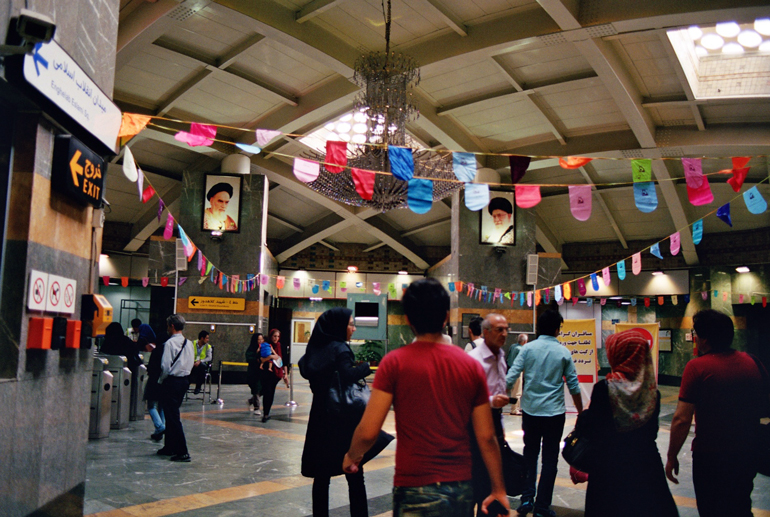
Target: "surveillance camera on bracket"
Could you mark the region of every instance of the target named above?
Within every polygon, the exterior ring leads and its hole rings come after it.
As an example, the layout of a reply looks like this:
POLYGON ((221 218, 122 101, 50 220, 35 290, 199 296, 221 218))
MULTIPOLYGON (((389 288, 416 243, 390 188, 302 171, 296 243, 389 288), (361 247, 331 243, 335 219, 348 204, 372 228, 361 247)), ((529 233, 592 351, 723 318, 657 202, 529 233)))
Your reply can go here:
POLYGON ((27 9, 22 9, 20 14, 16 21, 16 40, 20 42, 16 45, 9 44, 7 45, 0 45, 0 56, 17 55, 19 54, 32 53, 36 45, 40 43, 49 43, 53 38, 56 28, 55 23, 47 16, 32 11, 27 9))

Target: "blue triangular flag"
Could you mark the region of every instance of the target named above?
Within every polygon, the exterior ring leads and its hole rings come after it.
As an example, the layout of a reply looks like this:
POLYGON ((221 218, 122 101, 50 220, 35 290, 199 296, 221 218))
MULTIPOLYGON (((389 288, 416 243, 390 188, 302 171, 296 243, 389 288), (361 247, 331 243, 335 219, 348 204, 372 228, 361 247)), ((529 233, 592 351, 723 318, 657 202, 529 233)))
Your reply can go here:
POLYGON ((467 208, 472 211, 477 211, 486 207, 489 203, 489 186, 486 184, 481 184, 465 183, 465 203, 467 208))
POLYGON ((314 285, 312 288, 312 293, 314 294, 318 294, 319 290, 319 286, 318 285, 314 285))
POLYGON ((768 206, 767 203, 762 196, 756 186, 755 186, 743 193, 743 198, 750 213, 755 214, 760 214, 766 211, 768 206))
POLYGON ((617 266, 618 276, 620 280, 624 280, 626 276, 626 270, 624 260, 622 260, 617 263, 617 266))
POLYGON ((700 243, 702 239, 703 233, 703 222, 701 218, 693 224, 692 236, 693 242, 696 245, 700 243))
POLYGON ((329 291, 330 289, 330 281, 328 280, 323 280, 322 285, 322 289, 325 291, 329 291))
POLYGON ((690 301, 690 296, 689 294, 685 294, 684 296, 683 294, 683 300, 685 304, 688 304, 690 301))
POLYGON ((262 151, 261 147, 254 145, 249 145, 241 143, 235 143, 235 146, 241 150, 251 154, 258 154, 262 151))
POLYGON ((593 290, 597 291, 599 290, 598 279, 596 273, 592 273, 590 276, 593 290))
POLYGON ((414 169, 414 164, 412 152, 411 148, 388 146, 388 152, 391 168, 391 172, 398 180, 407 181, 413 177, 414 169))
POLYGON ((448 288, 449 292, 453 292, 455 291, 454 282, 449 282, 448 284, 448 288))
POLYGON ((730 210, 730 204, 729 202, 722 206, 719 207, 716 214, 718 218, 722 220, 731 227, 733 226, 731 221, 730 210))
POLYGON ((649 213, 655 210, 658 204, 654 182, 642 182, 633 184, 635 202, 638 209, 642 212, 649 213))
POLYGON ((660 247, 659 243, 654 243, 649 251, 655 256, 660 259, 663 259, 662 255, 660 251, 660 247))
POLYGON ((475 155, 471 153, 459 153, 455 152, 453 155, 453 171, 458 180, 465 182, 472 182, 476 176, 477 170, 477 165, 475 155))
POLYGON ((408 183, 407 202, 409 209, 418 214, 422 214, 427 213, 431 209, 433 201, 433 182, 429 180, 412 178, 408 183))
POLYGON ((520 304, 522 307, 525 303, 525 294, 526 293, 522 292, 520 294, 520 304))
POLYGON ((586 302, 588 307, 592 307, 594 299, 590 297, 586 299, 586 302))
POLYGON ((636 306, 637 302, 637 299, 635 298, 631 298, 630 300, 631 306, 636 306))

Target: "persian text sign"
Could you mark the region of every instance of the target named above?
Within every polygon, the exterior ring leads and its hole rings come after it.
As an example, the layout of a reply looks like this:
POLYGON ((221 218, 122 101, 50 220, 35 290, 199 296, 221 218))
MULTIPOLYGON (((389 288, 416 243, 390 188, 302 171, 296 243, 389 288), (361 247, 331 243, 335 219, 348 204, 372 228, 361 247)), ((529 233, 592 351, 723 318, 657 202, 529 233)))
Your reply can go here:
POLYGON ((75 60, 54 41, 44 44, 40 43, 35 46, 33 52, 24 56, 23 71, 24 79, 107 147, 114 150, 122 118, 121 110, 107 96, 86 73, 75 60))
POLYGON ((208 297, 196 296, 190 296, 188 299, 188 308, 191 309, 202 310, 200 309, 209 310, 245 311, 245 298, 239 298, 208 297))
POLYGON ((597 350, 596 343, 596 323, 594 319, 583 319, 581 320, 565 320, 560 334, 557 339, 570 350, 572 357, 580 383, 596 383, 598 372, 597 350))

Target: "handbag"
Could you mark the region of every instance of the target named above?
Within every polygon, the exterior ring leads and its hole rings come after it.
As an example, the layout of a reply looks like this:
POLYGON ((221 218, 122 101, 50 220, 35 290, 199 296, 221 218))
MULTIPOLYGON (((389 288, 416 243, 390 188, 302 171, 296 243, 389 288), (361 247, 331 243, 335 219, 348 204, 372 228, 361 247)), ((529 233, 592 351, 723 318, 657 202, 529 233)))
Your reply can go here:
POLYGON ((591 438, 586 430, 585 419, 586 410, 579 415, 574 429, 565 437, 562 452, 562 456, 567 463, 578 470, 589 474, 595 453, 596 444, 591 438))
POLYGON ((515 497, 521 494, 524 489, 526 478, 526 473, 524 465, 524 459, 522 455, 512 450, 506 440, 501 440, 500 447, 502 466, 507 495, 515 497))
POLYGON ((346 383, 342 382, 338 371, 335 370, 332 376, 332 381, 327 396, 327 412, 333 416, 350 417, 360 418, 362 416, 370 397, 370 390, 364 378, 351 383, 346 383))

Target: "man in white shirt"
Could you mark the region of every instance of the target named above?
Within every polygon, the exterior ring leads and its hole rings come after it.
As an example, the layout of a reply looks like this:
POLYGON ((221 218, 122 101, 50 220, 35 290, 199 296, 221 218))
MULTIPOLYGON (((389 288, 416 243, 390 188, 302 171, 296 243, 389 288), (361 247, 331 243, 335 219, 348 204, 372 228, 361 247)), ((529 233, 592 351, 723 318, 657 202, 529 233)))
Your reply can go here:
POLYGON ((191 462, 182 425, 179 410, 189 385, 189 377, 194 361, 194 345, 184 337, 182 332, 185 325, 185 319, 176 313, 167 318, 167 331, 170 337, 165 343, 161 364, 161 373, 158 381, 161 385, 160 392, 160 399, 166 420, 166 427, 164 447, 156 453, 161 456, 171 456, 171 461, 182 462, 191 462))
MULTIPOLYGON (((490 313, 481 324, 483 338, 476 348, 468 352, 469 356, 480 363, 485 373, 489 394, 489 399, 495 430, 499 446, 505 441, 505 437, 502 423, 502 408, 510 402, 507 393, 506 379, 507 365, 502 348, 505 344, 508 332, 508 324, 506 318, 500 314, 490 313)), ((480 504, 490 491, 489 479, 477 448, 473 448, 473 467, 474 498, 478 506, 478 516, 482 515, 480 504)))
POLYGON ((475 317, 468 323, 468 328, 471 341, 465 345, 465 352, 469 352, 477 348, 479 344, 483 342, 482 332, 481 325, 483 318, 479 317, 475 317))

